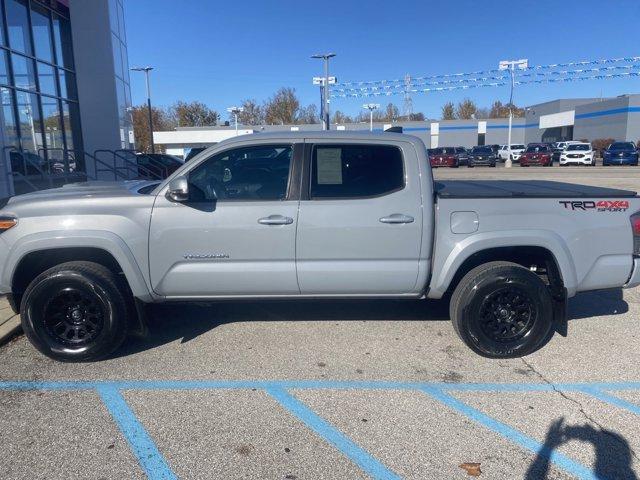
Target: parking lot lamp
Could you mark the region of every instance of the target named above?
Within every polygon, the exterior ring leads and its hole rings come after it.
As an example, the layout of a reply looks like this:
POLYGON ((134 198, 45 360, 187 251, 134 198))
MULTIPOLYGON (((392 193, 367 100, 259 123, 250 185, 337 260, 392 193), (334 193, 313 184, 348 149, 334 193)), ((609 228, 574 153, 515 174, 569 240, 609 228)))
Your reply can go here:
POLYGON ((373 114, 374 110, 377 110, 380 106, 380 104, 377 104, 369 103, 367 104, 363 104, 362 108, 369 110, 370 114, 370 130, 372 133, 373 129, 373 114))
POLYGON ((242 113, 245 109, 242 107, 233 106, 228 108, 227 107, 227 112, 234 115, 235 129, 235 133, 237 137, 238 135, 238 114, 242 113))
POLYGON ((515 69, 517 68, 523 70, 528 68, 528 59, 520 59, 518 60, 507 60, 499 62, 499 70, 508 70, 510 75, 510 82, 511 86, 510 90, 509 111, 508 138, 508 143, 507 147, 508 151, 508 156, 505 162, 505 167, 511 167, 512 163, 511 154, 512 156, 511 145, 512 131, 513 109, 513 96, 515 84, 515 69))
POLYGON ((145 73, 146 83, 147 103, 148 109, 148 117, 150 140, 150 144, 151 154, 155 153, 155 148, 153 136, 153 126, 152 111, 149 74, 153 67, 148 66, 146 67, 135 67, 131 68, 131 71, 143 72, 145 73))
POLYGON ((330 119, 329 104, 330 100, 329 91, 329 84, 336 82, 335 77, 329 77, 329 59, 337 55, 334 53, 326 53, 324 54, 316 54, 311 56, 311 58, 318 59, 323 59, 324 67, 324 76, 321 87, 323 93, 322 106, 321 110, 322 114, 323 130, 330 130, 330 119))

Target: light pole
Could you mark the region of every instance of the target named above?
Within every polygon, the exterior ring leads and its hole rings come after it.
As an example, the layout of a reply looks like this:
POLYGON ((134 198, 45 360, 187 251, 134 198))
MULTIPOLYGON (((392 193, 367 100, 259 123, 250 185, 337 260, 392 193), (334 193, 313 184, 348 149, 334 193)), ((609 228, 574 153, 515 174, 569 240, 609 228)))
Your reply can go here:
POLYGON ((238 114, 243 112, 245 108, 241 107, 234 106, 227 108, 227 112, 234 115, 235 127, 235 131, 237 137, 238 135, 238 114))
POLYGON ((323 130, 330 130, 330 122, 329 101, 330 103, 329 86, 330 83, 335 83, 335 77, 332 82, 329 76, 329 59, 336 56, 336 53, 327 53, 325 54, 316 54, 311 56, 311 58, 318 59, 323 59, 324 63, 324 77, 321 86, 323 94, 322 108, 323 118, 323 130))
POLYGON ((373 114, 374 110, 377 110, 380 106, 380 104, 367 103, 369 104, 364 104, 361 106, 365 109, 369 110, 370 114, 370 130, 372 133, 373 129, 373 114))
POLYGON ((511 86, 510 92, 509 109, 508 139, 508 156, 505 162, 505 167, 512 167, 512 161, 511 157, 512 153, 511 148, 512 126, 513 112, 513 95, 515 84, 515 69, 517 68, 523 70, 528 68, 528 59, 520 59, 518 60, 507 60, 499 62, 499 70, 508 70, 510 74, 511 86))
POLYGON ((153 128, 152 111, 149 74, 153 67, 148 66, 146 67, 135 67, 131 68, 131 71, 143 72, 145 73, 146 81, 147 103, 148 107, 148 118, 150 139, 150 143, 151 153, 155 153, 155 146, 153 136, 153 128))

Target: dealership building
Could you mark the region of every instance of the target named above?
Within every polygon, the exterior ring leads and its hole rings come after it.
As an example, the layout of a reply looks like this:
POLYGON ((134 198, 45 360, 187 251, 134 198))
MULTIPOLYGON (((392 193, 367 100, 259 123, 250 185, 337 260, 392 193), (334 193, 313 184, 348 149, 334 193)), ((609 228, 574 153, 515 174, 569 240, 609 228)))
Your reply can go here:
MULTIPOLYGON (((601 98, 561 99, 526 107, 524 118, 513 118, 512 131, 512 143, 551 142, 565 140, 593 140, 603 138, 640 142, 640 95, 623 95, 613 98, 601 98)), ((431 148, 442 146, 462 146, 467 147, 486 144, 506 144, 508 136, 508 118, 488 119, 379 123, 374 123, 374 131, 397 131, 418 136, 431 148)), ((165 147, 168 153, 182 156, 189 148, 207 146, 236 135, 235 128, 223 126, 179 128, 173 131, 155 132, 154 139, 156 143, 165 147)), ((268 131, 317 130, 320 125, 262 125, 258 126, 244 126, 237 132, 241 134, 256 133, 268 131)), ((332 129, 343 130, 369 130, 369 122, 338 125, 332 125, 332 129)))
POLYGON ((22 191, 25 183, 41 187, 38 178, 62 176, 71 178, 83 171, 95 177, 96 171, 95 151, 101 149, 115 150, 133 148, 128 59, 122 0, 0 0, 0 89, 2 104, 0 124, 3 160, 0 164, 0 196, 22 191))

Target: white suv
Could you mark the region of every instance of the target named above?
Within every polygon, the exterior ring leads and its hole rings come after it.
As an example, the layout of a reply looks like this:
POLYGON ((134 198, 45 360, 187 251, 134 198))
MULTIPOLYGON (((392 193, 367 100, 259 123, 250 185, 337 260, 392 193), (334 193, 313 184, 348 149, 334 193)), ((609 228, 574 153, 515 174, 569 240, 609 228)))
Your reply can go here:
MULTIPOLYGON (((511 160, 518 160, 525 149, 525 145, 521 144, 511 144, 511 160)), ((500 145, 500 148, 498 152, 499 157, 502 162, 506 161, 509 157, 509 150, 508 145, 500 145)))
POLYGON ((568 144, 561 154, 559 162, 560 166, 573 165, 582 165, 595 166, 595 155, 590 143, 573 143, 568 144))

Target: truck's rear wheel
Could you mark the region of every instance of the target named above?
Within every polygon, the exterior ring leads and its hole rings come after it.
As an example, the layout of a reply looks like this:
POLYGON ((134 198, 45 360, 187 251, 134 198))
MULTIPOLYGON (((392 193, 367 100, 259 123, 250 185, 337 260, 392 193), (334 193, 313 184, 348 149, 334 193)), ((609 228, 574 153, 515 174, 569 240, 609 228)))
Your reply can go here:
POLYGON ((128 303, 124 289, 116 274, 100 264, 89 262, 67 262, 54 267, 44 272, 34 279, 26 290, 21 303, 21 321, 24 332, 33 345, 43 354, 56 360, 69 362, 92 361, 106 357, 121 345, 127 334, 128 303))
POLYGON ((491 358, 512 358, 528 355, 542 346, 550 337, 553 331, 553 317, 552 298, 547 286, 536 274, 517 264, 508 262, 491 262, 477 267, 465 275, 458 285, 452 297, 450 307, 450 315, 456 332, 468 347, 480 355, 491 358))

